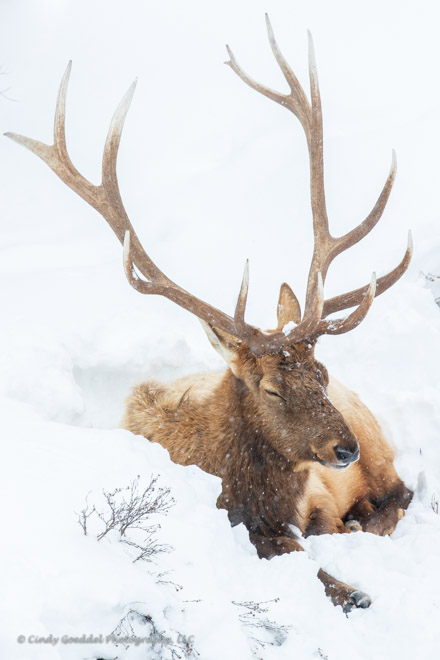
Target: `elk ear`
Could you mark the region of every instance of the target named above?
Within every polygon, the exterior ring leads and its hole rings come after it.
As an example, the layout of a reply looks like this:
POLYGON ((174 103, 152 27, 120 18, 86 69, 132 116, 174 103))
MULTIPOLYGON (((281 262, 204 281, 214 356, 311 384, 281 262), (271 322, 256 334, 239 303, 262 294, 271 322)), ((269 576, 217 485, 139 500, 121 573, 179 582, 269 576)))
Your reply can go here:
POLYGON ((241 342, 233 336, 224 331, 209 325, 203 320, 199 319, 202 326, 212 346, 221 356, 226 362, 236 376, 237 374, 235 360, 237 356, 238 349, 241 342))
POLYGON ((300 305, 295 295, 289 285, 285 283, 281 284, 279 300, 277 307, 277 313, 278 325, 277 330, 282 330, 285 325, 292 321, 296 324, 299 324, 301 320, 301 310, 300 305))

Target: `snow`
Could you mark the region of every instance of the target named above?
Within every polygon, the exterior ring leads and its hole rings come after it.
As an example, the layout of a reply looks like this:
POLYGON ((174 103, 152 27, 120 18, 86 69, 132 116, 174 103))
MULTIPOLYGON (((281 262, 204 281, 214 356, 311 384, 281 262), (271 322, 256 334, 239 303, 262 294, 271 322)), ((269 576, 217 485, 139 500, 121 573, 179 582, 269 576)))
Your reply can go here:
POLYGON ((282 329, 283 334, 287 337, 294 328, 296 325, 293 321, 289 321, 282 329))
MULTIPOLYGON (((147 251, 172 280, 231 315, 247 257, 252 265, 246 320, 264 328, 274 327, 278 287, 286 280, 303 300, 312 247, 306 145, 298 121, 288 112, 254 93, 224 65, 226 41, 248 74, 276 89, 286 90, 265 36, 264 11, 268 11, 282 51, 307 86, 307 27, 313 34, 323 103, 327 203, 333 235, 342 235, 368 214, 386 178, 390 149, 397 149, 397 180, 384 216, 371 235, 336 261, 326 282, 326 298, 367 283, 374 268, 379 276, 396 265, 404 253, 408 227, 414 234, 414 258, 404 279, 375 301, 366 319, 353 333, 321 339, 316 355, 338 379, 358 392, 380 421, 395 450, 397 471, 416 495, 406 515, 389 539, 363 533, 315 537, 303 541, 308 552, 260 561, 242 526, 231 528, 225 512, 215 508, 221 482, 196 468, 173 465, 164 449, 118 428, 129 388, 144 378, 171 379, 223 366, 202 333, 197 320, 162 298, 143 298, 129 287, 124 276, 122 248, 99 216, 69 190, 38 159, 6 139, 2 141, 0 251, 2 318, 0 329, 0 400, 2 439, 3 541, 1 551, 0 649, 2 657, 14 660, 118 658, 125 660, 154 657, 150 643, 115 648, 107 643, 62 643, 62 636, 110 635, 131 608, 152 616, 157 627, 177 643, 179 634, 191 638, 202 660, 262 658, 405 660, 438 658, 440 502, 440 315, 437 280, 427 281, 422 274, 440 275, 438 171, 440 93, 437 81, 439 8, 435 2, 370 1, 366 6, 342 0, 295 5, 279 0, 211 3, 147 0, 74 2, 70 0, 4 0, 0 7, 1 52, 1 132, 12 131, 50 142, 56 91, 68 60, 74 60, 67 102, 67 139, 72 160, 85 176, 98 183, 102 150, 110 118, 134 76, 140 78, 122 137, 118 169, 124 204, 147 251), (132 562, 123 543, 84 535, 76 519, 87 498, 129 484, 139 473, 146 482, 155 473, 177 502, 167 515, 159 517, 158 540, 175 548, 152 563, 132 562), (328 601, 316 576, 318 566, 371 594, 372 607, 345 615, 328 601), (267 618, 289 628, 284 644, 256 649, 251 637, 265 632, 243 625, 244 602, 268 602, 267 618), (58 644, 29 641, 52 635, 58 644)), ((137 621, 136 634, 151 628, 137 621)), ((172 657, 165 646, 155 657, 172 657)))

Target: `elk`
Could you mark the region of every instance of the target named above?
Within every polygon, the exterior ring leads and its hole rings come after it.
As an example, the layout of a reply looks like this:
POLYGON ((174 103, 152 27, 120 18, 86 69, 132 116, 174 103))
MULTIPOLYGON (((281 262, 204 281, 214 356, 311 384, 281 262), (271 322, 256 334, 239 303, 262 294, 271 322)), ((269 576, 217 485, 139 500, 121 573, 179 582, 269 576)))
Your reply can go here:
MULTIPOLYGON (((329 376, 325 367, 315 359, 314 350, 319 336, 343 334, 354 329, 365 317, 375 297, 393 285, 407 269, 412 254, 411 235, 402 262, 387 274, 358 289, 325 300, 324 285, 328 269, 335 257, 361 240, 380 220, 395 180, 396 166, 394 151, 390 173, 371 213, 355 228, 337 239, 330 234, 325 199, 323 159, 323 135, 321 101, 312 40, 309 34, 310 101, 280 50, 266 15, 268 35, 271 49, 291 91, 281 94, 251 79, 240 66, 228 47, 230 68, 250 87, 289 110, 297 117, 305 133, 310 161, 310 189, 313 220, 314 248, 307 284, 304 314, 294 293, 285 282, 281 286, 277 310, 278 322, 276 330, 264 331, 245 322, 249 277, 246 266, 233 318, 206 303, 171 281, 155 264, 143 248, 127 216, 119 190, 116 169, 117 156, 124 122, 136 86, 133 82, 113 116, 104 148, 101 185, 93 185, 78 172, 67 153, 65 134, 66 95, 71 66, 70 62, 60 85, 55 115, 54 142, 51 146, 17 134, 5 134, 35 153, 71 188, 104 217, 123 246, 124 269, 129 282, 139 293, 162 295, 200 318, 210 342, 228 364, 225 372, 201 374, 165 384, 151 380, 136 386, 127 401, 123 427, 165 447, 173 461, 182 465, 194 464, 221 479, 223 487, 216 506, 226 509, 232 525, 244 523, 261 559, 302 549, 295 527, 304 535, 350 532, 364 530, 380 535, 391 534, 413 496, 397 474, 393 464, 393 453, 374 417, 353 392, 329 376), (344 318, 327 318, 332 314, 353 308, 344 318)), ((317 572, 327 595, 347 612, 356 607, 367 608, 371 602, 369 595, 334 578, 321 569, 317 572)))

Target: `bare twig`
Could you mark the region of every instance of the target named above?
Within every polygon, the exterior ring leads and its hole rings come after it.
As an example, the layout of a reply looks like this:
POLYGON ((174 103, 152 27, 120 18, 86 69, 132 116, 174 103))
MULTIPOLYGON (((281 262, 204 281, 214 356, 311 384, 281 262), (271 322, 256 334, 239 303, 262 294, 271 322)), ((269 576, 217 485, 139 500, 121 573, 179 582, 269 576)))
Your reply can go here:
POLYGON ((432 495, 431 502, 431 506, 435 514, 436 513, 438 516, 439 512, 439 493, 435 492, 432 495))
POLYGON ((148 484, 144 488, 140 487, 139 474, 126 488, 117 488, 112 491, 103 490, 104 506, 98 509, 95 504, 91 508, 86 497, 86 505, 78 515, 78 522, 82 528, 85 535, 88 534, 87 523, 89 518, 94 514, 102 522, 102 530, 97 535, 97 541, 101 540, 113 531, 119 534, 121 542, 135 549, 138 553, 133 561, 143 560, 150 561, 153 555, 171 550, 170 546, 158 543, 154 537, 161 525, 149 523, 150 516, 154 514, 166 514, 174 504, 174 500, 170 494, 170 489, 157 486, 158 476, 151 476, 148 484), (139 529, 147 535, 140 541, 130 537, 129 533, 139 529))
POLYGON ((151 645, 154 649, 154 657, 158 657, 162 660, 179 660, 183 658, 191 659, 197 658, 199 654, 194 647, 194 640, 193 636, 187 636, 178 632, 168 634, 158 628, 151 615, 144 613, 131 607, 110 635, 115 645, 124 644, 126 650, 131 645, 126 640, 134 639, 138 636, 142 637, 144 640, 149 639, 151 645), (176 636, 176 642, 172 639, 176 636), (146 635, 146 629, 149 633, 146 635))
POLYGON ((281 646, 286 640, 291 626, 281 625, 265 616, 269 610, 268 604, 280 602, 278 598, 272 600, 259 602, 249 601, 237 602, 239 601, 232 601, 233 604, 244 609, 239 615, 239 619, 242 625, 249 629, 249 637, 254 646, 253 650, 255 654, 259 648, 265 648, 268 646, 281 646), (258 633, 263 633, 264 639, 262 639, 258 633))
POLYGON ((89 498, 90 492, 86 497, 86 505, 78 514, 78 522, 83 529, 83 533, 87 536, 87 522, 90 516, 96 512, 95 505, 89 510, 88 496, 89 498))

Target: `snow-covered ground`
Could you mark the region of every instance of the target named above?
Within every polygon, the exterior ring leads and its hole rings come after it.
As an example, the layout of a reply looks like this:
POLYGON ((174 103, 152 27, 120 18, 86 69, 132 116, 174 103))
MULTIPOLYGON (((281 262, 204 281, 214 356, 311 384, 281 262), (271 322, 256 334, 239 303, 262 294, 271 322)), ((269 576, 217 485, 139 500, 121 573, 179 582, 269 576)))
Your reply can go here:
MULTIPOLYGON (((118 168, 126 208, 152 258, 178 284, 231 314, 246 257, 250 258, 251 280, 247 319, 262 327, 273 327, 278 288, 285 279, 303 296, 312 241, 305 139, 294 116, 252 92, 224 65, 226 41, 251 75, 273 87, 285 89, 265 36, 264 11, 269 11, 280 46, 302 81, 307 82, 307 27, 314 37, 324 109, 327 201, 333 234, 342 234, 367 215, 387 175, 393 147, 398 155, 398 178, 383 220, 368 238, 337 260, 326 285, 327 297, 368 282, 372 269, 381 274, 397 264, 405 250, 407 230, 412 228, 415 248, 412 265, 402 281, 377 300, 364 323, 351 334, 321 339, 316 353, 334 375, 358 392, 379 418, 395 449, 398 473, 416 493, 408 513, 390 538, 364 534, 311 537, 303 543, 309 551, 261 562, 242 527, 231 529, 225 512, 215 508, 221 482, 198 469, 173 465, 164 449, 117 428, 129 388, 144 377, 167 379, 222 366, 195 319, 166 300, 142 297, 129 287, 122 270, 120 246, 102 219, 58 180, 39 160, 5 138, 1 143, 0 172, 1 187, 0 254, 2 321, 0 325, 0 400, 2 440, 1 657, 10 660, 171 658, 189 637, 202 660, 262 658, 405 660, 438 658, 440 602, 440 310, 422 273, 440 274, 440 207, 437 193, 440 179, 439 10, 435 1, 372 0, 365 4, 342 0, 293 3, 282 0, 224 0, 220 3, 147 0, 2 0, 0 7, 0 90, 0 127, 50 142, 56 91, 68 59, 74 60, 68 99, 68 141, 72 159, 85 175, 97 183, 103 143, 112 111, 135 75, 140 79, 124 132, 118 168), (153 473, 177 502, 160 521, 157 539, 174 550, 156 556, 156 563, 135 562, 115 536, 84 535, 75 514, 105 491, 128 485, 138 474, 146 484, 153 473), (154 624, 174 641, 154 657, 151 644, 63 643, 61 637, 102 636, 131 629, 125 617, 131 609, 153 617, 154 624), (373 606, 346 616, 327 599, 316 576, 318 566, 371 594, 373 606), (249 617, 244 603, 265 603, 268 611, 249 617), (270 634, 266 618, 287 629, 270 634), (275 644, 258 647, 254 636, 275 644), (52 635, 57 644, 34 642, 52 635)), ((137 636, 152 634, 150 623, 132 622, 137 636)))

